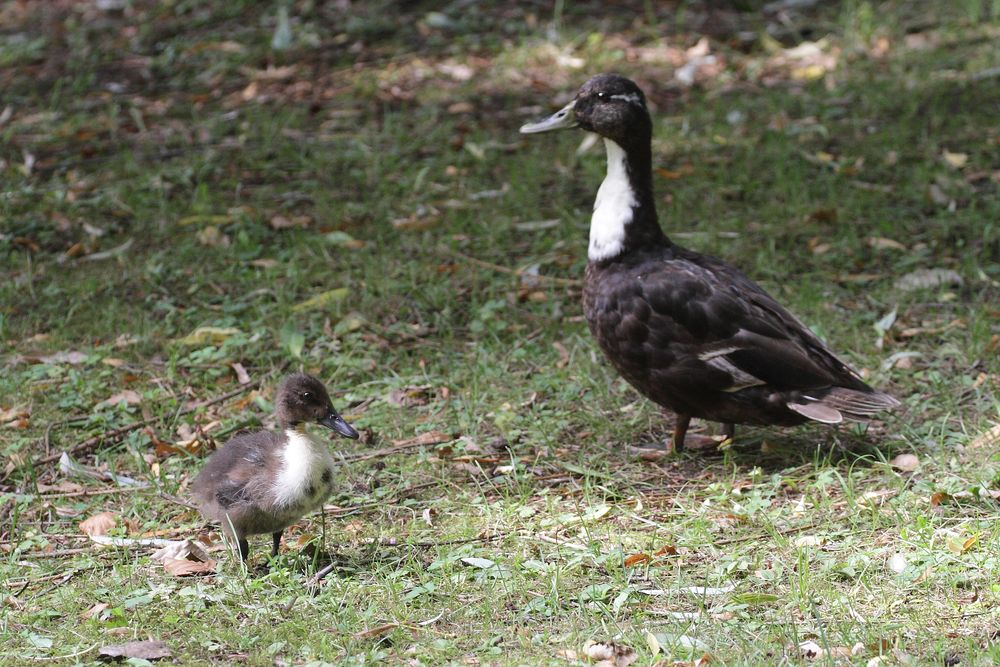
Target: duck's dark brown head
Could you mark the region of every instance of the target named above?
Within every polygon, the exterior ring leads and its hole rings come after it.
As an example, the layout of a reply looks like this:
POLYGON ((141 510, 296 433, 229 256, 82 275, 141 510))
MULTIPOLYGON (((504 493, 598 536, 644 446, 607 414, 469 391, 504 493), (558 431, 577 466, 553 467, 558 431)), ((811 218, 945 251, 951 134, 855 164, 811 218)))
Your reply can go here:
POLYGON ((581 88, 572 102, 548 118, 521 126, 520 132, 526 134, 576 127, 598 134, 626 148, 634 144, 648 144, 651 136, 652 125, 643 92, 634 82, 623 76, 615 74, 599 74, 588 80, 581 88))
POLYGON ((283 428, 293 428, 303 423, 315 422, 333 430, 344 437, 355 439, 359 438, 359 433, 345 421, 333 407, 325 386, 316 378, 308 374, 298 373, 287 376, 279 386, 275 400, 276 412, 279 422, 283 428))

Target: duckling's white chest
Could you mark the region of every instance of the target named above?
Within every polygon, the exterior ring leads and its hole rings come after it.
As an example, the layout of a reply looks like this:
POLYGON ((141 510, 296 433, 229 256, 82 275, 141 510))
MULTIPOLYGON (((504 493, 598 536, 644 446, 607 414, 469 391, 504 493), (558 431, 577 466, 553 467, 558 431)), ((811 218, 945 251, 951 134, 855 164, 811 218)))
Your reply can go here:
POLYGON ((274 502, 276 506, 292 508, 304 513, 320 507, 332 489, 334 470, 334 462, 326 447, 304 432, 288 428, 286 432, 286 442, 279 456, 281 466, 273 484, 274 502))

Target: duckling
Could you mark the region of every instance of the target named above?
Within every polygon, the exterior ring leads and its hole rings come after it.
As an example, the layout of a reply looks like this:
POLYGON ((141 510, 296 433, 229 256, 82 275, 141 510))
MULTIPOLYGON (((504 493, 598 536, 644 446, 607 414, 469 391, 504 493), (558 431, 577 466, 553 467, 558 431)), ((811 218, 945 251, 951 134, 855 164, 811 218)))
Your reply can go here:
POLYGON ((870 387, 801 322, 741 271, 718 259, 674 245, 659 225, 652 182, 651 157, 652 124, 643 91, 627 77, 602 73, 585 82, 572 102, 546 119, 520 127, 527 134, 577 127, 602 136, 607 152, 607 174, 598 191, 591 220, 583 305, 588 326, 610 363, 638 392, 677 415, 670 444, 675 451, 682 449, 692 416, 724 423, 724 436, 733 438, 735 424, 793 426, 810 420, 834 425, 846 419, 863 420, 900 404, 894 397, 870 387))
POLYGON ((333 488, 334 461, 326 446, 304 430, 307 423, 314 422, 333 430, 342 437, 357 439, 360 434, 334 410, 325 386, 314 376, 299 373, 286 376, 277 390, 275 405, 281 433, 262 431, 238 434, 212 454, 192 485, 192 493, 206 519, 220 523, 225 534, 238 545, 240 557, 245 562, 249 554, 248 535, 271 533, 273 542, 272 557, 277 556, 283 530, 306 514, 321 507, 333 488))

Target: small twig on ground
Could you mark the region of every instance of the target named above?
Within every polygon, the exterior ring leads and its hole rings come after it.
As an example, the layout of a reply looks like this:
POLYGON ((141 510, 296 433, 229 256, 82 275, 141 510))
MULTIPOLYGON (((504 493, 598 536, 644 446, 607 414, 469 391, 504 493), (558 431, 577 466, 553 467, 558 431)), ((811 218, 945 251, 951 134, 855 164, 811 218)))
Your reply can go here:
POLYGON ((484 261, 449 248, 440 248, 443 253, 454 257, 468 263, 495 271, 519 277, 525 277, 542 282, 547 282, 560 285, 578 287, 582 286, 583 282, 577 279, 571 279, 542 275, 526 274, 521 270, 516 269, 484 261))
MULTIPOLYGON (((401 542, 381 540, 367 542, 368 546, 401 548, 405 547, 426 548, 481 542, 491 542, 506 537, 506 534, 498 534, 451 540, 428 542, 401 542)), ((328 564, 316 572, 306 585, 310 587, 315 586, 331 572, 336 568, 338 563, 335 561, 328 564)))
MULTIPOLYGON (((716 546, 742 542, 750 540, 760 539, 773 536, 771 533, 755 533, 727 539, 714 541, 711 543, 716 546)), ((786 535, 817 527, 819 523, 812 523, 804 525, 790 528, 779 531, 775 531, 777 535, 786 535)))
POLYGON ((75 492, 47 493, 38 494, 37 498, 47 500, 52 499, 113 494, 127 493, 144 490, 149 490, 149 486, 133 486, 131 487, 114 487, 98 489, 88 489, 75 492))
MULTIPOLYGON (((125 425, 87 439, 72 446, 66 452, 70 454, 77 454, 88 452, 103 443, 110 441, 116 441, 129 433, 161 420, 164 417, 160 416, 125 425)), ((259 387, 261 381, 254 381, 236 389, 211 399, 203 401, 174 413, 174 418, 186 415, 208 406, 220 403, 241 394, 259 387)), ((58 460, 61 456, 62 452, 43 457, 34 463, 38 465, 48 464, 58 460)))
POLYGON ((339 457, 341 458, 335 462, 342 464, 388 456, 404 451, 421 447, 425 447, 430 446, 424 442, 417 442, 385 448, 384 448, 360 454, 339 457))

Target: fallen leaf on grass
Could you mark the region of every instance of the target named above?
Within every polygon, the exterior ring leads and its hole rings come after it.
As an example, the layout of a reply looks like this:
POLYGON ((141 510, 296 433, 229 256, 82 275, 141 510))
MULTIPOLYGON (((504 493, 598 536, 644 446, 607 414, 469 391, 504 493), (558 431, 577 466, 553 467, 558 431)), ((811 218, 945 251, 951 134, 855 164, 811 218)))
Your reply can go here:
POLYGON ((490 569, 495 567, 495 562, 488 559, 476 557, 465 557, 460 560, 463 564, 480 569, 490 569))
POLYGON ((825 649, 814 641, 810 640, 800 643, 799 649, 803 657, 810 660, 833 659, 845 658, 858 655, 864 651, 864 647, 862 643, 857 643, 852 647, 837 646, 825 649))
POLYGON ((942 154, 942 158, 944 162, 955 169, 959 169, 967 163, 968 159, 968 155, 964 153, 952 152, 944 150, 942 154))
POLYGON ((176 340, 179 344, 192 346, 213 345, 219 345, 235 335, 242 333, 238 328, 205 326, 196 328, 193 332, 184 337, 176 340))
POLYGON ((631 567, 638 564, 648 562, 652 560, 652 556, 645 553, 637 553, 627 556, 624 560, 624 565, 627 567, 631 567))
POLYGON ((795 539, 794 544, 797 547, 812 547, 821 546, 827 542, 825 537, 813 535, 802 535, 795 539))
POLYGON ((236 375, 238 382, 245 385, 250 383, 251 379, 244 366, 238 362, 230 363, 230 366, 236 375))
POLYGON ((108 408, 113 408, 123 402, 128 405, 139 405, 142 401, 141 395, 136 391, 128 389, 115 394, 94 406, 94 410, 97 411, 108 408))
POLYGON ((455 439, 452 435, 439 431, 429 431, 420 434, 412 438, 397 440, 392 441, 392 445, 396 447, 409 446, 433 445, 451 441, 455 439))
POLYGON ((193 215, 179 219, 177 224, 181 226, 200 225, 210 225, 229 224, 233 220, 227 215, 193 215))
POLYGON ((280 215, 276 215, 270 219, 269 226, 275 230, 280 230, 294 228, 305 228, 309 226, 313 223, 313 217, 306 215, 298 216, 294 216, 290 218, 280 215))
POLYGON ((911 472, 916 470, 919 466, 919 460, 917 456, 913 454, 905 453, 907 454, 900 454, 889 461, 890 466, 904 472, 911 472))
POLYGON ((26 355, 20 358, 30 363, 39 363, 53 365, 65 364, 76 365, 84 363, 89 356, 85 353, 77 351, 61 351, 51 355, 26 355))
POLYGON ((297 304, 292 307, 292 312, 300 312, 324 308, 343 301, 349 294, 348 288, 342 287, 320 293, 315 295, 304 301, 297 304))
POLYGON ((905 250, 906 246, 895 240, 883 237, 868 237, 867 242, 869 246, 875 249, 905 250))
POLYGON ((150 560, 161 562, 168 574, 177 577, 214 573, 216 569, 216 562, 201 545, 190 539, 178 541, 171 541, 150 556, 150 560))
POLYGON ((110 606, 108 603, 101 602, 94 605, 80 614, 81 619, 86 620, 90 619, 99 614, 110 606))
POLYGON ((957 555, 964 554, 977 544, 980 538, 980 534, 978 533, 967 538, 957 535, 949 535, 946 540, 947 549, 951 552, 957 555))
POLYGON ((117 525, 115 515, 109 512, 101 512, 81 522, 78 526, 82 532, 92 537, 105 535, 117 525))
POLYGON ((102 658, 110 658, 116 660, 130 659, 132 658, 150 661, 171 658, 172 654, 166 643, 158 640, 137 641, 116 645, 103 646, 99 650, 99 654, 102 658))
POLYGON ((997 424, 974 438, 968 445, 969 448, 974 448, 993 447, 1000 443, 1000 424, 997 424))
POLYGON ((216 562, 213 558, 204 562, 192 560, 184 559, 164 558, 162 562, 164 568, 167 573, 176 577, 181 577, 206 574, 213 574, 216 570, 216 562))
POLYGON ((378 637, 400 626, 396 623, 387 623, 379 626, 354 633, 352 636, 355 639, 361 639, 373 637, 378 637))
POLYGON ((388 404, 405 408, 421 406, 428 404, 433 397, 433 389, 432 385, 420 385, 391 390, 385 399, 388 404))
POLYGON ((626 667, 637 659, 637 655, 634 649, 628 646, 611 642, 595 642, 589 639, 582 648, 582 652, 585 657, 600 667, 626 667))
POLYGON ((964 284, 964 278, 954 270, 938 268, 919 269, 906 274, 895 281, 894 286, 897 290, 906 291, 935 288, 943 285, 952 286, 960 286, 964 284))
POLYGON ((214 226, 208 226, 196 231, 196 239, 203 245, 211 247, 228 247, 231 242, 231 238, 226 234, 220 231, 218 227, 214 226))

